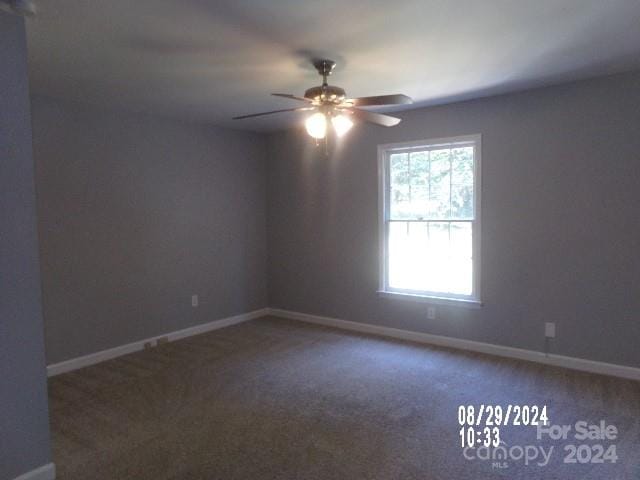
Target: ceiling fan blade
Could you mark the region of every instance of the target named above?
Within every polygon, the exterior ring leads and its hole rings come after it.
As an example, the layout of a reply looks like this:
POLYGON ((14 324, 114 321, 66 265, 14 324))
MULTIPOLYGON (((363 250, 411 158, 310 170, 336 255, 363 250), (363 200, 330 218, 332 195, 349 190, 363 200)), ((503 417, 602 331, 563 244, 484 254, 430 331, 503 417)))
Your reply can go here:
POLYGON ((412 99, 406 95, 402 94, 395 94, 391 95, 385 95, 379 96, 363 97, 345 100, 345 103, 351 104, 355 107, 377 106, 388 105, 392 105, 409 104, 414 103, 412 99))
POLYGON ((291 94, 273 93, 270 95, 274 96, 286 98, 300 101, 309 102, 313 102, 311 101, 313 100, 302 97, 296 96, 291 94))
POLYGON ((277 113, 290 112, 312 110, 316 107, 300 107, 298 108, 294 108, 284 109, 272 111, 253 114, 246 115, 235 117, 233 117, 233 120, 245 119, 248 118, 256 117, 273 114, 277 113))
POLYGON ((379 125, 387 127, 395 126, 401 122, 400 118, 378 113, 361 110, 353 108, 351 108, 346 111, 351 113, 356 119, 379 125))

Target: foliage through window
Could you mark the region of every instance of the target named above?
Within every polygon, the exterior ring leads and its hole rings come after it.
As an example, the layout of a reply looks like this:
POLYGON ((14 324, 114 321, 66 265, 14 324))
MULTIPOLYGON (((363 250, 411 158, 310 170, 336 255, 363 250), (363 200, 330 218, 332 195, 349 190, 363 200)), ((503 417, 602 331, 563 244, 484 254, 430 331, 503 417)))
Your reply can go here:
POLYGON ((477 301, 479 297, 478 273, 479 235, 479 135, 442 140, 383 146, 380 149, 382 202, 381 207, 381 249, 382 256, 381 285, 382 291, 477 301))

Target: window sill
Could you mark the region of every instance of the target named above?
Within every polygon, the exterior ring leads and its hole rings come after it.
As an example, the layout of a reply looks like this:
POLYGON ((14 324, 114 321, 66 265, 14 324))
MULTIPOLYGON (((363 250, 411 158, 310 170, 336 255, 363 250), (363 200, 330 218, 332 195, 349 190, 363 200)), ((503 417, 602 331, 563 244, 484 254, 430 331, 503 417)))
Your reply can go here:
POLYGON ((483 307, 483 303, 476 300, 442 297, 430 296, 398 292, 384 291, 377 291, 379 297, 392 299, 410 301, 440 305, 444 305, 468 308, 479 308, 483 307))

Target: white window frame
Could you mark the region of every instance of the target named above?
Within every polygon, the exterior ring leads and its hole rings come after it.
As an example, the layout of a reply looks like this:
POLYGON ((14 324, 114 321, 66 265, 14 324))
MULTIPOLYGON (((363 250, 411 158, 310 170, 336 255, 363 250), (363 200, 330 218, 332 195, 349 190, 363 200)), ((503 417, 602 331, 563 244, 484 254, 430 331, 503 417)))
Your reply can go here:
POLYGON ((379 183, 378 196, 379 228, 379 285, 378 294, 383 297, 419 301, 436 304, 443 304, 474 307, 481 306, 481 195, 481 134, 475 134, 444 138, 440 138, 398 143, 378 145, 378 179, 379 183), (410 153, 416 151, 434 150, 445 147, 454 147, 458 145, 474 145, 474 170, 473 174, 474 186, 473 190, 474 218, 471 222, 473 235, 472 240, 472 264, 473 274, 471 295, 463 295, 435 292, 420 292, 391 288, 388 284, 388 239, 390 204, 388 192, 389 188, 388 182, 390 177, 389 166, 390 155, 396 153, 410 153))

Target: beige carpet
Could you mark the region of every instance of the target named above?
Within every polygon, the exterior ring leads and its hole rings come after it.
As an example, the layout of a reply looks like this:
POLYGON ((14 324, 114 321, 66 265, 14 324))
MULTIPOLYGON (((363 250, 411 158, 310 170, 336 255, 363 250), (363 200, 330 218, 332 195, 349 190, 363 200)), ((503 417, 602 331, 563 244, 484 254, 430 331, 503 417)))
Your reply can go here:
POLYGON ((169 344, 52 378, 49 383, 54 458, 60 480, 115 479, 208 479, 382 479, 459 480, 470 479, 640 479, 640 383, 485 356, 367 336, 274 318, 264 318, 169 344), (511 459, 503 467, 474 457, 481 452, 468 450, 466 459, 459 444, 458 404, 491 404, 547 404, 551 423, 572 424, 579 420, 613 423, 620 430, 616 441, 567 442, 536 439, 534 427, 503 428, 502 435, 508 446, 555 447, 548 466, 511 459), (615 464, 563 464, 567 443, 616 444, 618 460, 615 464))

